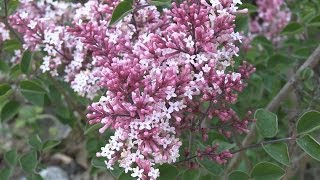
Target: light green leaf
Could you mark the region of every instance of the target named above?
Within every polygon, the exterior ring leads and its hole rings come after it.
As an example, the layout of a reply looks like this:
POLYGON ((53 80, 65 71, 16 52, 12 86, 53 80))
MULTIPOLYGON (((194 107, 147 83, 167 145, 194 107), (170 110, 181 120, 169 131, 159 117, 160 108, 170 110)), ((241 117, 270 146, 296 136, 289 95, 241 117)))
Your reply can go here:
POLYGON ((313 131, 319 128, 320 128, 320 112, 312 110, 305 113, 299 118, 297 125, 297 130, 298 134, 308 133, 313 131))
POLYGON ((320 146, 319 142, 317 142, 314 138, 309 135, 305 135, 305 136, 298 138, 296 141, 300 148, 304 150, 310 156, 318 161, 320 161, 320 146))
POLYGON ((111 21, 110 19, 109 25, 112 25, 123 19, 123 18, 133 11, 133 8, 131 3, 127 1, 124 1, 120 2, 114 10, 112 14, 111 21))
POLYGON ((228 177, 228 180, 249 180, 249 175, 246 173, 245 172, 236 170, 236 171, 231 172, 228 177))
POLYGON ((178 177, 179 172, 177 168, 175 166, 167 164, 166 164, 159 166, 160 176, 158 179, 161 180, 176 179, 177 175, 178 177))
POLYGON ((118 179, 119 180, 134 180, 138 178, 133 178, 130 174, 132 173, 128 172, 129 173, 122 172, 118 179))
POLYGON ((99 169, 103 169, 106 170, 107 168, 106 167, 106 163, 105 165, 104 159, 100 158, 94 158, 91 160, 91 164, 95 167, 99 169))
POLYGON ((320 15, 319 15, 315 17, 311 19, 311 20, 308 25, 311 26, 316 26, 316 27, 320 26, 320 15))
POLYGON ((35 147, 35 150, 41 150, 42 146, 42 142, 39 136, 35 134, 36 135, 31 135, 28 142, 34 149, 35 147))
POLYGON ((22 169, 26 172, 33 172, 35 169, 37 165, 37 155, 36 151, 32 151, 24 155, 20 158, 20 164, 22 169))
POLYGON ((27 177, 27 180, 43 180, 43 179, 39 174, 33 173, 27 177))
POLYGON ((282 30, 281 34, 287 35, 290 34, 295 34, 301 32, 303 30, 303 26, 300 24, 296 22, 292 22, 290 23, 282 30))
POLYGON ((18 40, 14 39, 10 40, 8 40, 3 43, 3 50, 5 51, 9 51, 14 52, 12 51, 16 50, 20 49, 20 42, 18 40))
POLYGON ((23 54, 20 65, 21 72, 25 73, 25 74, 29 73, 29 72, 31 69, 32 53, 28 50, 26 50, 23 54))
POLYGON ((274 159, 280 163, 284 165, 288 166, 290 165, 290 161, 289 157, 287 144, 283 143, 278 143, 274 144, 262 145, 263 149, 274 159))
POLYGON ((8 65, 5 61, 1 60, 0 61, 0 72, 4 73, 8 73, 10 69, 8 65))
POLYGON ((11 150, 9 151, 4 154, 4 158, 9 165, 14 166, 15 166, 15 165, 17 161, 18 155, 17 156, 17 151, 15 150, 11 150))
POLYGON ((88 128, 87 126, 84 132, 84 135, 88 135, 86 134, 96 131, 102 127, 102 124, 98 123, 100 124, 88 125, 87 124, 88 128))
POLYGON ((150 3, 151 5, 160 6, 167 5, 171 3, 171 0, 151 0, 150 3))
POLYGON ((306 68, 302 70, 299 75, 300 75, 300 79, 302 80, 306 80, 311 79, 314 75, 314 71, 310 68, 306 68))
POLYGON ((20 108, 20 103, 16 101, 10 101, 6 103, 3 107, 1 111, 1 121, 3 122, 8 120, 14 117, 18 112, 20 108))
POLYGON ((49 150, 53 148, 61 143, 61 141, 55 140, 50 140, 46 141, 43 145, 43 149, 41 150, 45 151, 49 150))
POLYGON ((6 83, 2 84, 0 84, 0 104, 4 103, 4 100, 5 102, 12 93, 12 90, 10 85, 6 83))
POLYGON ((205 169, 210 173, 214 175, 218 176, 222 174, 223 170, 222 166, 213 161, 206 158, 205 158, 202 160, 201 161, 198 157, 197 160, 197 162, 205 169))
POLYGON ((39 85, 34 81, 26 80, 27 81, 22 81, 20 84, 21 92, 23 96, 33 104, 39 106, 43 106, 44 102, 44 99, 46 91, 39 85))
POLYGON ((200 176, 200 171, 197 169, 190 169, 192 170, 187 170, 183 173, 182 178, 184 180, 198 180, 200 176))
POLYGON ((281 178, 285 173, 285 171, 279 166, 275 164, 267 162, 261 162, 254 166, 253 170, 251 172, 251 178, 255 179, 256 180, 277 180, 281 179, 281 178))
POLYGON ((258 109, 255 113, 255 115, 254 116, 257 121, 256 120, 256 125, 258 130, 261 134, 263 137, 270 138, 274 137, 277 133, 278 129, 278 122, 277 115, 268 111, 264 109, 258 109))
POLYGON ((0 179, 3 180, 9 180, 10 177, 12 173, 12 168, 4 168, 0 170, 0 179))

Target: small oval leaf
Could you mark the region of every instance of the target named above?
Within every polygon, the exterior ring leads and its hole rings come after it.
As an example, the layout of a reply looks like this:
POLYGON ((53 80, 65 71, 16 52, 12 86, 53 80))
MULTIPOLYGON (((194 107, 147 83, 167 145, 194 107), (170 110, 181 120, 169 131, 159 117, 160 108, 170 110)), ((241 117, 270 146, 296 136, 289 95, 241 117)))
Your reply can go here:
POLYGON ((1 121, 3 122, 8 120, 14 117, 18 112, 20 108, 20 103, 16 101, 10 101, 6 103, 3 107, 1 111, 1 121))
POLYGON ((287 144, 283 143, 276 143, 274 144, 262 145, 263 149, 274 159, 280 163, 284 165, 288 166, 290 165, 290 161, 289 157, 287 144))
POLYGON ((308 133, 313 131, 319 128, 320 128, 320 112, 318 111, 309 111, 305 113, 299 118, 297 125, 297 131, 299 134, 308 133))
POLYGON ((132 4, 127 1, 123 1, 119 3, 114 10, 112 14, 111 21, 110 19, 109 25, 112 25, 116 23, 121 20, 131 12, 133 11, 133 9, 132 4))
POLYGON ((29 73, 29 72, 31 68, 32 55, 31 51, 27 50, 23 53, 23 54, 20 65, 21 72, 25 73, 25 74, 29 73))
POLYGON ((11 150, 7 152, 6 152, 4 156, 4 158, 9 165, 14 166, 15 166, 17 159, 17 151, 15 150, 11 150))
POLYGON ((305 135, 305 136, 298 138, 296 141, 300 148, 304 150, 310 156, 318 161, 320 161, 320 146, 319 142, 317 142, 314 138, 309 135, 305 135))
POLYGON ((278 122, 277 115, 264 109, 258 109, 255 113, 255 115, 254 116, 257 121, 256 124, 258 130, 261 134, 263 137, 270 138, 274 137, 277 133, 278 129, 278 122))
POLYGON ((246 173, 245 172, 236 170, 236 171, 231 172, 228 177, 228 180, 249 180, 249 175, 246 173))
POLYGON ((251 178, 258 180, 276 180, 281 178, 285 173, 285 171, 279 166, 275 164, 267 162, 261 162, 254 166, 253 170, 251 172, 251 178))
POLYGON ((37 163, 37 155, 36 151, 32 151, 24 155, 20 158, 20 164, 22 169, 26 172, 33 172, 36 167, 37 163))

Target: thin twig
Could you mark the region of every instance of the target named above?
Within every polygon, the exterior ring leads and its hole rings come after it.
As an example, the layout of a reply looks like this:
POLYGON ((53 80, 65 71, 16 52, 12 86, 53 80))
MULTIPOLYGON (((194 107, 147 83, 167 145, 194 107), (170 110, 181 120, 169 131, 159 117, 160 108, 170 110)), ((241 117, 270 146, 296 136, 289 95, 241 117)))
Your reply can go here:
MULTIPOLYGON (((258 148, 264 145, 277 143, 281 142, 285 142, 292 141, 296 139, 296 137, 286 137, 288 138, 284 138, 273 140, 265 141, 258 143, 250 145, 247 146, 233 151, 230 151, 231 154, 236 154, 249 149, 258 148)), ((191 160, 198 157, 198 155, 194 155, 194 156, 189 157, 175 163, 173 164, 177 164, 191 160)), ((204 156, 209 155, 213 155, 211 154, 203 154, 204 156)))

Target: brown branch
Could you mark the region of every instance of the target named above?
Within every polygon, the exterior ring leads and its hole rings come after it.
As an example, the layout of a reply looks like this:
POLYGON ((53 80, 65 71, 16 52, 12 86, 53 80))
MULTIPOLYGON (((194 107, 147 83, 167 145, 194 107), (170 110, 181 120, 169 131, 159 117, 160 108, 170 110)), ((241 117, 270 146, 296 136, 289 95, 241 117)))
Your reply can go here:
MULTIPOLYGON (((269 111, 274 111, 280 106, 282 101, 286 98, 289 93, 289 92, 293 90, 294 86, 299 80, 299 75, 301 71, 307 68, 312 68, 312 69, 319 63, 320 59, 320 45, 319 45, 304 63, 300 67, 290 80, 287 82, 279 92, 271 101, 267 106, 266 109, 269 111)), ((254 126, 251 126, 250 131, 247 135, 242 142, 242 146, 246 146, 249 144, 255 139, 256 135, 256 126, 252 125, 254 126)), ((240 158, 242 157, 237 154, 232 160, 229 164, 225 172, 227 174, 237 167, 240 163, 240 158)))

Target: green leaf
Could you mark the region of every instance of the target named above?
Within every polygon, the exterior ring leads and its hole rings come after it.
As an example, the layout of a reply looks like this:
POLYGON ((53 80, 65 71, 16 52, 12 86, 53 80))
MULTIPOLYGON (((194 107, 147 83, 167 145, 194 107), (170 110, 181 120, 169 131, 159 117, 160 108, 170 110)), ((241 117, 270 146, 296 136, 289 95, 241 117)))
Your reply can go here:
POLYGON ((23 54, 20 65, 21 71, 22 72, 26 74, 29 73, 29 72, 31 69, 32 54, 31 51, 27 50, 23 53, 23 54))
POLYGON ((5 169, 1 169, 0 172, 0 179, 3 180, 9 180, 10 177, 12 173, 12 168, 3 168, 5 169))
POLYGON ((248 12, 251 13, 257 12, 257 7, 255 5, 248 3, 244 3, 240 5, 239 8, 240 9, 248 9, 248 12))
POLYGON ((15 50, 21 49, 20 48, 20 42, 18 40, 14 39, 10 40, 8 40, 3 43, 3 49, 4 51, 8 51, 13 52, 15 50))
POLYGON ((249 20, 248 16, 244 15, 240 15, 238 16, 237 16, 235 21, 236 27, 236 31, 240 32, 244 31, 242 32, 248 32, 248 26, 249 20))
POLYGON ((159 166, 160 176, 158 179, 161 180, 176 179, 177 175, 178 177, 179 172, 177 168, 175 166, 167 164, 166 164, 159 166))
POLYGON ((27 180, 43 180, 43 179, 39 174, 33 173, 27 177, 27 180))
POLYGON ((1 104, 6 100, 7 100, 10 95, 12 94, 12 90, 10 85, 6 83, 4 84, 0 84, 0 104, 1 104))
POLYGON ((36 135, 31 135, 29 139, 29 142, 28 143, 34 148, 36 149, 34 150, 41 150, 42 146, 42 142, 39 136, 35 134, 36 135))
POLYGON ((314 75, 314 73, 312 69, 310 68, 306 68, 302 70, 299 75, 300 75, 300 79, 302 80, 306 80, 311 79, 314 75))
POLYGON ((222 166, 213 161, 206 158, 205 158, 202 160, 201 161, 198 157, 197 160, 197 162, 205 169, 210 173, 214 175, 218 176, 222 174, 223 170, 222 166))
POLYGON ((32 151, 24 155, 20 158, 20 164, 22 169, 26 172, 33 172, 35 170, 37 163, 37 155, 36 151, 32 151))
POLYGON ((18 112, 20 108, 20 103, 16 101, 10 101, 6 103, 3 107, 1 111, 1 121, 3 122, 8 120, 14 117, 18 112))
POLYGON ((114 10, 112 14, 111 21, 110 19, 109 25, 112 25, 121 20, 126 16, 133 11, 133 9, 132 4, 126 1, 121 1, 123 2, 120 2, 114 10))
POLYGON ((183 173, 182 178, 184 180, 198 180, 200 176, 200 171, 197 169, 190 169, 192 170, 187 170, 183 173))
POLYGON ((10 69, 6 62, 5 62, 2 60, 0 60, 0 72, 7 73, 8 73, 10 69))
POLYGON ((130 174, 130 172, 127 173, 123 172, 122 172, 118 179, 119 180, 134 180, 138 178, 133 178, 130 174))
POLYGON ((262 145, 263 149, 274 159, 280 163, 284 165, 288 166, 290 165, 290 161, 289 157, 287 144, 283 143, 278 143, 274 144, 262 145))
POLYGON ((281 34, 287 35, 290 34, 295 34, 301 32, 303 30, 303 26, 300 24, 296 22, 292 22, 290 23, 282 30, 281 34))
POLYGON ((88 135, 87 134, 92 132, 95 131, 96 131, 102 127, 102 124, 98 123, 100 124, 88 125, 87 124, 85 131, 84 130, 84 135, 88 135))
POLYGON ((61 141, 55 140, 50 140, 46 141, 43 145, 43 149, 41 150, 45 151, 49 150, 53 148, 61 143, 61 141))
POLYGON ((320 112, 312 110, 305 113, 299 118, 297 125, 297 130, 298 134, 302 134, 311 132, 319 128, 320 128, 320 112))
POLYGON ((319 15, 315 17, 311 19, 311 20, 308 25, 311 26, 316 26, 316 27, 320 26, 320 15, 319 15))
POLYGON ((118 178, 119 178, 122 173, 123 173, 124 169, 118 166, 118 165, 114 165, 116 166, 113 166, 113 170, 109 170, 110 174, 111 173, 113 177, 118 178))
POLYGON ((285 173, 285 171, 279 166, 275 164, 267 162, 261 162, 254 166, 253 170, 251 172, 251 178, 255 179, 256 180, 273 180, 280 179, 285 173))
POLYGON ((106 170, 107 168, 106 167, 106 163, 105 165, 104 159, 100 158, 95 158, 97 157, 93 158, 91 161, 91 164, 95 167, 99 169, 102 169, 106 170))
POLYGON ((44 99, 46 91, 39 85, 34 81, 26 80, 27 81, 22 81, 20 84, 21 92, 23 96, 33 104, 39 106, 43 106, 44 102, 44 99))
POLYGON ((15 165, 17 161, 17 151, 15 150, 11 150, 9 151, 4 154, 4 158, 9 165, 14 166, 15 166, 15 165))
POLYGON ((171 3, 171 0, 151 0, 150 3, 151 5, 160 6, 167 5, 171 3))
POLYGON ((236 171, 231 172, 228 177, 228 180, 249 180, 249 175, 246 173, 245 172, 236 170, 236 171))
POLYGON ((309 135, 305 135, 305 136, 298 138, 296 141, 300 148, 304 150, 307 154, 318 161, 320 161, 320 146, 319 142, 317 142, 314 138, 309 135))
POLYGON ((278 129, 278 122, 277 115, 268 111, 264 109, 258 109, 255 113, 255 115, 254 116, 257 121, 256 124, 258 130, 261 134, 263 137, 270 138, 274 137, 277 133, 278 129))

